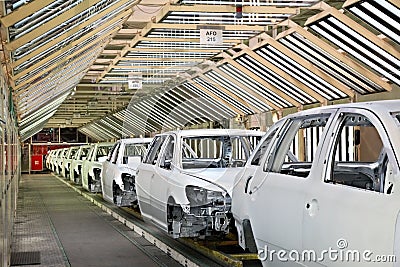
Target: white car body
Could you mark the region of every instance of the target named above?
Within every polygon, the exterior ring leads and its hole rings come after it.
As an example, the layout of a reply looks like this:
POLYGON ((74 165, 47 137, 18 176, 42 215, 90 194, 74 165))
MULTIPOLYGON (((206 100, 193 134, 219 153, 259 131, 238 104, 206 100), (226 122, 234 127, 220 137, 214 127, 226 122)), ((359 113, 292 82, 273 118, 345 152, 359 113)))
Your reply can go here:
POLYGON ((52 159, 54 156, 56 152, 56 150, 50 150, 47 155, 46 158, 46 168, 50 170, 51 170, 51 163, 52 159))
POLYGON ((189 130, 177 131, 156 135, 148 150, 146 155, 139 167, 135 178, 138 203, 144 220, 153 223, 176 238, 183 237, 209 236, 215 234, 226 234, 229 230, 231 197, 230 192, 234 183, 234 176, 244 164, 252 149, 251 141, 256 137, 260 139, 263 133, 254 131, 223 129, 206 129, 204 130, 189 130))
POLYGON ((264 266, 393 266, 393 256, 400 260, 400 173, 399 169, 400 149, 400 100, 395 100, 337 105, 307 110, 285 117, 272 126, 253 152, 235 185, 232 197, 232 211, 237 229, 240 246, 258 252, 264 266), (328 252, 336 249, 336 255, 344 255, 344 259, 333 259, 328 252), (378 261, 380 256, 392 257, 392 262, 378 261), (316 255, 314 259, 309 259, 309 253, 316 255))
POLYGON ((92 144, 90 150, 86 159, 82 163, 82 169, 81 180, 83 188, 91 192, 96 193, 101 192, 101 176, 102 164, 107 158, 108 154, 114 143, 106 142, 98 143, 92 144))
POLYGON ((71 181, 77 184, 81 184, 82 163, 84 159, 86 159, 91 147, 91 145, 81 145, 75 155, 71 162, 70 172, 69 177, 71 181))
POLYGON ((70 174, 71 163, 76 153, 79 149, 79 146, 72 146, 74 147, 70 147, 66 153, 66 154, 62 161, 62 168, 61 173, 63 177, 68 179, 70 174))
POLYGON ((53 154, 50 160, 49 166, 50 164, 50 170, 54 172, 56 172, 57 160, 58 156, 62 150, 63 149, 56 149, 53 154))
POLYGON ((67 152, 69 148, 62 148, 58 154, 55 160, 55 173, 60 175, 62 170, 63 166, 62 167, 64 157, 65 157, 67 152))
POLYGON ((127 139, 122 139, 116 142, 111 151, 107 160, 103 164, 101 179, 102 190, 103 198, 106 200, 119 206, 131 206, 135 204, 137 200, 134 179, 138 165, 139 165, 143 156, 147 149, 147 147, 152 140, 152 138, 131 138, 127 139))

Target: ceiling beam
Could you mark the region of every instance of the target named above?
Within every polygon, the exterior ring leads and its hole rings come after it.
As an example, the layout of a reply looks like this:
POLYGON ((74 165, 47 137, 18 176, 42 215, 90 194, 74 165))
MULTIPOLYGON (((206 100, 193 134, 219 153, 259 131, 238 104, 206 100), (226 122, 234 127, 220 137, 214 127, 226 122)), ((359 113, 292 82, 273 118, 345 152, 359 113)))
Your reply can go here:
POLYGON ((112 65, 111 68, 112 69, 126 69, 130 70, 143 69, 145 70, 150 69, 173 69, 177 68, 181 69, 188 69, 193 66, 182 66, 178 65, 164 66, 116 66, 112 65))
MULTIPOLYGON (((149 73, 142 73, 142 76, 144 80, 148 78, 153 78, 153 76, 157 75, 157 77, 176 77, 177 75, 177 73, 159 73, 155 74, 149 73)), ((108 75, 112 75, 112 77, 104 77, 103 80, 112 79, 120 79, 124 81, 127 81, 127 77, 128 73, 124 72, 121 72, 117 73, 108 73, 108 75), (121 76, 123 77, 118 77, 121 76)))
MULTIPOLYGON (((136 43, 144 41, 151 42, 161 43, 178 42, 190 42, 199 43, 200 39, 198 38, 174 38, 170 37, 166 38, 156 37, 146 37, 140 36, 136 38, 136 43)), ((243 40, 237 39, 238 40, 232 39, 226 39, 222 41, 225 43, 233 44, 237 44, 243 42, 243 40)))
MULTIPOLYGON (((236 13, 236 5, 218 5, 217 9, 215 5, 169 5, 168 11, 171 12, 175 11, 178 12, 196 12, 196 13, 200 12, 221 13, 236 13)), ((242 13, 269 14, 289 14, 293 15, 298 14, 299 8, 286 7, 266 6, 242 6, 242 13)))
MULTIPOLYGON (((138 32, 143 36, 145 36, 145 32, 146 34, 152 29, 172 29, 193 30, 197 30, 203 27, 210 27, 210 25, 204 24, 205 25, 200 24, 176 23, 161 23, 163 22, 156 23, 150 22, 142 29, 138 32)), ((261 32, 266 30, 267 28, 266 26, 252 25, 247 25, 239 24, 235 25, 219 24, 214 24, 211 26, 223 29, 225 31, 257 31, 261 32)))
POLYGON ((118 84, 105 84, 89 83, 79 83, 77 86, 77 88, 82 87, 116 87, 125 88, 127 87, 127 83, 126 85, 117 83, 118 84))
POLYGON ((132 98, 133 97, 126 97, 120 98, 120 97, 113 99, 109 99, 109 97, 99 97, 87 95, 87 96, 70 99, 63 102, 62 106, 77 106, 82 105, 87 106, 87 102, 90 101, 96 101, 97 105, 107 106, 122 105, 125 103, 129 103, 132 98))
POLYGON ((42 0, 40 1, 32 1, 25 4, 20 7, 12 12, 12 13, 8 14, 0 19, 1 25, 2 23, 5 27, 9 27, 20 21, 25 18, 32 15, 34 13, 43 9, 54 2, 53 0, 42 0))
POLYGON ((81 94, 93 94, 100 95, 115 96, 122 97, 134 95, 136 92, 136 90, 122 91, 123 87, 117 87, 120 88, 122 89, 118 91, 104 90, 99 88, 103 87, 99 85, 97 86, 93 86, 94 90, 90 90, 85 87, 85 89, 81 89, 79 84, 79 86, 76 90, 75 96, 81 94))

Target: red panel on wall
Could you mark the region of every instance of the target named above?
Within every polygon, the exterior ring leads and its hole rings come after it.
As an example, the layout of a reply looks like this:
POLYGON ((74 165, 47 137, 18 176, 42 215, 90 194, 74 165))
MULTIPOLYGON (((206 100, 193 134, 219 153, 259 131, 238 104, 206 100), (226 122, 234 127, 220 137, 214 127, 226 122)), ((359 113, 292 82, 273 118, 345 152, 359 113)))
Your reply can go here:
POLYGON ((31 171, 42 171, 43 169, 43 155, 32 155, 31 158, 31 171))

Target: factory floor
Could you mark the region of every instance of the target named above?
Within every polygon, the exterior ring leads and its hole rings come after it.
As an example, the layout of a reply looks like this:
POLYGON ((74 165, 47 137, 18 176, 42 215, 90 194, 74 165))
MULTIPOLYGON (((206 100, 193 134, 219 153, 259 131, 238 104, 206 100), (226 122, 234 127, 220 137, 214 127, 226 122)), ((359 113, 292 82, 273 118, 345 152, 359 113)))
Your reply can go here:
POLYGON ((56 178, 50 174, 37 174, 33 175, 23 175, 20 182, 12 244, 11 266, 116 266, 120 267, 127 266, 179 266, 179 264, 163 252, 155 247, 142 237, 135 233, 56 178))

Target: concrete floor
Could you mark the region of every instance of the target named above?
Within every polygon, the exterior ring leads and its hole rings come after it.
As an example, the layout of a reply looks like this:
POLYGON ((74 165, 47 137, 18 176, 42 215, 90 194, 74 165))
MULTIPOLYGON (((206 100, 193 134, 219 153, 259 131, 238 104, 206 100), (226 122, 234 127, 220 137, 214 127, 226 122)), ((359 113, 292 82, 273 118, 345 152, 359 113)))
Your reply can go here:
POLYGON ((12 252, 40 252, 40 264, 35 266, 146 266, 180 266, 177 262, 116 220, 67 186, 50 174, 40 174, 36 175, 23 175, 20 185, 12 248, 12 252))

